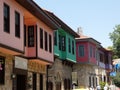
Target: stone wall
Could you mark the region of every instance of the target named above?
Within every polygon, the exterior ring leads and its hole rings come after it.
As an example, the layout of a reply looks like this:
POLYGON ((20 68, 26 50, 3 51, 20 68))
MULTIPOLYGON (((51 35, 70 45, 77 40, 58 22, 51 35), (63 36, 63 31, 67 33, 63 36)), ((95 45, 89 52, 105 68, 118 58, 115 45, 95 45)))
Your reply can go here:
POLYGON ((61 60, 57 58, 56 58, 53 65, 49 67, 48 74, 48 81, 51 81, 53 84, 53 90, 56 90, 56 86, 55 86, 57 82, 60 82, 61 84, 61 90, 64 90, 64 79, 70 79, 71 80, 72 71, 72 67, 68 65, 62 63, 62 60, 61 60))
MULTIPOLYGON (((91 65, 83 64, 74 64, 73 69, 73 71, 77 72, 78 81, 78 85, 77 88, 86 88, 86 90, 89 86, 89 77, 93 77, 96 78, 95 74, 96 76, 95 68, 97 68, 91 65)), ((91 82, 92 83, 93 83, 92 79, 91 82)), ((94 83, 95 85, 95 82, 94 83)))
POLYGON ((0 90, 12 90, 12 82, 11 75, 13 71, 13 63, 14 57, 10 55, 5 54, 0 52, 0 56, 4 56, 5 58, 5 84, 4 85, 0 85, 0 90))

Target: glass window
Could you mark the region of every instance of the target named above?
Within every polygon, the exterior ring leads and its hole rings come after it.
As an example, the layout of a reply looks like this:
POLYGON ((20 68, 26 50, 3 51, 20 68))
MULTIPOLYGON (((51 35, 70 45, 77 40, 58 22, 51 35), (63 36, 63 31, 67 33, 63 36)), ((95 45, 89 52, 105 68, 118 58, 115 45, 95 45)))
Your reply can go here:
POLYGON ((59 35, 59 50, 62 50, 61 41, 61 35, 59 35))
POLYGON ((62 51, 65 51, 66 49, 66 44, 65 43, 66 39, 65 41, 65 36, 62 36, 61 38, 62 42, 61 40, 62 44, 61 42, 62 46, 61 44, 62 48, 62 51))
POLYGON ((72 54, 74 54, 75 53, 74 48, 74 41, 72 41, 72 54))
POLYGON ((59 50, 65 51, 66 49, 66 45, 65 40, 66 42, 65 36, 63 36, 59 35, 59 50))
POLYGON ((19 13, 15 11, 15 35, 16 37, 20 37, 20 14, 19 13))
POLYGON ((96 54, 96 50, 97 49, 93 48, 93 55, 95 59, 96 55, 95 57, 96 54))
POLYGON ((43 48, 43 30, 44 29, 40 28, 40 48, 44 49, 43 48))
POLYGON ((79 57, 83 57, 84 55, 84 46, 83 45, 79 45, 78 50, 78 55, 79 57))
POLYGON ((34 26, 28 26, 28 47, 34 47, 34 26))
POLYGON ((48 48, 48 36, 46 31, 45 30, 44 35, 45 45, 45 49, 47 52, 48 48))
POLYGON ((26 46, 26 25, 24 25, 24 46, 26 46))
POLYGON ((54 45, 58 46, 57 45, 57 31, 54 31, 54 45))
POLYGON ((92 57, 92 55, 93 51, 92 46, 90 46, 90 57, 92 57))
POLYGON ((10 32, 10 9, 8 5, 6 4, 4 4, 4 31, 8 33, 10 32))
POLYGON ((70 54, 71 52, 71 41, 69 37, 68 39, 68 50, 70 54))
POLYGON ((52 52, 52 37, 49 33, 49 52, 52 52))

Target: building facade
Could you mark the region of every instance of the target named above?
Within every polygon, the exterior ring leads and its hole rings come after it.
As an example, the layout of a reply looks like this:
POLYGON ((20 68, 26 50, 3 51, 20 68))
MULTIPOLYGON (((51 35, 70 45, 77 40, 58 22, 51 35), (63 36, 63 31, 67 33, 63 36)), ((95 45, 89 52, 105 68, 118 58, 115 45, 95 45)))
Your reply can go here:
POLYGON ((109 73, 112 69, 111 60, 111 55, 112 55, 111 51, 102 48, 99 42, 92 38, 80 35, 78 39, 79 35, 75 32, 66 24, 54 14, 41 8, 32 0, 0 0, 0 21, 1 19, 0 26, 0 90, 71 90, 73 85, 77 85, 78 87, 82 87, 87 88, 90 86, 96 87, 97 83, 98 85, 100 81, 108 82, 110 81, 109 77, 109 73))
POLYGON ((62 21, 52 13, 47 11, 46 12, 61 26, 58 30, 54 31, 54 63, 53 65, 48 67, 48 90, 71 90, 72 88, 72 67, 75 62, 76 64, 76 51, 75 53, 76 48, 75 41, 75 37, 76 37, 80 36, 76 33, 62 21))
POLYGON ((19 6, 18 8, 18 3, 14 2, 16 1, 6 0, 0 0, 0 15, 1 13, 0 18, 1 22, 0 23, 0 63, 1 67, 0 74, 0 90, 13 90, 13 80, 12 78, 13 74, 14 62, 13 64, 15 57, 13 56, 17 55, 20 55, 24 53, 24 45, 23 28, 21 27, 24 27, 23 22, 23 13, 21 8, 19 6), (19 11, 20 15, 18 13, 19 11), (21 19, 20 21, 18 20, 21 19), (20 27, 22 28, 19 28, 20 27))
POLYGON ((0 83, 0 90, 36 90, 38 89, 42 90, 46 90, 46 78, 47 74, 46 71, 47 65, 51 64, 54 60, 53 43, 53 34, 54 30, 57 30, 58 26, 35 2, 31 0, 1 0, 0 3, 0 16, 1 21, 0 28, 0 67, 1 68, 0 73, 0 83))
POLYGON ((76 72, 76 78, 77 78, 75 82, 76 83, 76 87, 79 88, 84 88, 88 89, 90 87, 94 87, 94 88, 98 85, 99 85, 101 81, 106 82, 106 83, 110 82, 109 74, 112 69, 112 62, 111 64, 112 58, 111 59, 112 54, 111 51, 108 51, 101 46, 99 42, 92 38, 87 36, 85 36, 79 32, 80 36, 80 38, 76 38, 76 55, 77 65, 76 63, 73 67, 73 71, 76 72))

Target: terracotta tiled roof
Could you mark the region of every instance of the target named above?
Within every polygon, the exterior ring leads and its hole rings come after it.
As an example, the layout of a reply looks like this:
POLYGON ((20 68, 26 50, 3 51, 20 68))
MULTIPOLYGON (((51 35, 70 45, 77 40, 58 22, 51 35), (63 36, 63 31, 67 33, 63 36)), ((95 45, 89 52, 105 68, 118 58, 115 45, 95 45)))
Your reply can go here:
POLYGON ((92 38, 84 35, 80 35, 80 37, 75 39, 85 39, 92 38))
POLYGON ((84 40, 85 41, 93 41, 95 43, 100 44, 98 45, 102 44, 93 38, 88 36, 86 36, 82 34, 78 37, 80 38, 76 38, 77 41, 81 40, 79 41, 83 40, 82 41, 84 40))
POLYGON ((45 13, 43 9, 39 6, 32 0, 14 0, 23 7, 32 14, 43 22, 47 25, 54 30, 58 29, 59 27, 59 25, 52 20, 50 16, 45 13))
POLYGON ((62 28, 67 32, 68 32, 75 37, 79 37, 79 35, 70 27, 59 18, 52 12, 47 10, 43 9, 45 12, 55 20, 55 22, 59 24, 61 28, 62 28))

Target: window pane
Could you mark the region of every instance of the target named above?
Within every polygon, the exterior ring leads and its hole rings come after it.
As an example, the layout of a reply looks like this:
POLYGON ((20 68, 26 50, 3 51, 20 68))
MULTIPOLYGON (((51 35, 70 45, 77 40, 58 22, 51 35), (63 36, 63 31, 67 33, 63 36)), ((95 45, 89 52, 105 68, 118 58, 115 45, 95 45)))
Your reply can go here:
POLYGON ((84 46, 82 45, 81 44, 78 48, 78 53, 80 57, 83 57, 84 55, 84 46))
POLYGON ((8 33, 10 32, 10 13, 9 15, 10 10, 8 5, 6 4, 4 4, 4 31, 8 33))
POLYGON ((68 39, 68 48, 70 54, 71 52, 71 41, 69 37, 68 39))
POLYGON ((72 54, 76 53, 74 51, 74 41, 72 41, 72 54))
POLYGON ((34 26, 28 26, 28 47, 34 47, 34 26))
POLYGON ((49 52, 52 52, 52 38, 50 34, 49 37, 49 52))
POLYGON ((44 49, 43 48, 43 29, 40 28, 40 48, 44 49))
POLYGON ((15 35, 16 37, 20 37, 20 14, 17 12, 15 12, 15 35))
POLYGON ((57 45, 57 31, 54 31, 54 45, 57 45))
POLYGON ((90 57, 92 57, 93 49, 92 51, 92 46, 90 46, 90 57))
POLYGON ((45 42, 45 49, 47 52, 48 48, 48 38, 46 30, 44 34, 45 42))
POLYGON ((62 47, 62 51, 65 51, 66 49, 65 38, 65 36, 62 36, 61 38, 62 42, 61 43, 62 47))
POLYGON ((24 25, 24 46, 26 46, 26 25, 24 25))
POLYGON ((59 35, 59 50, 61 50, 61 35, 59 35))

